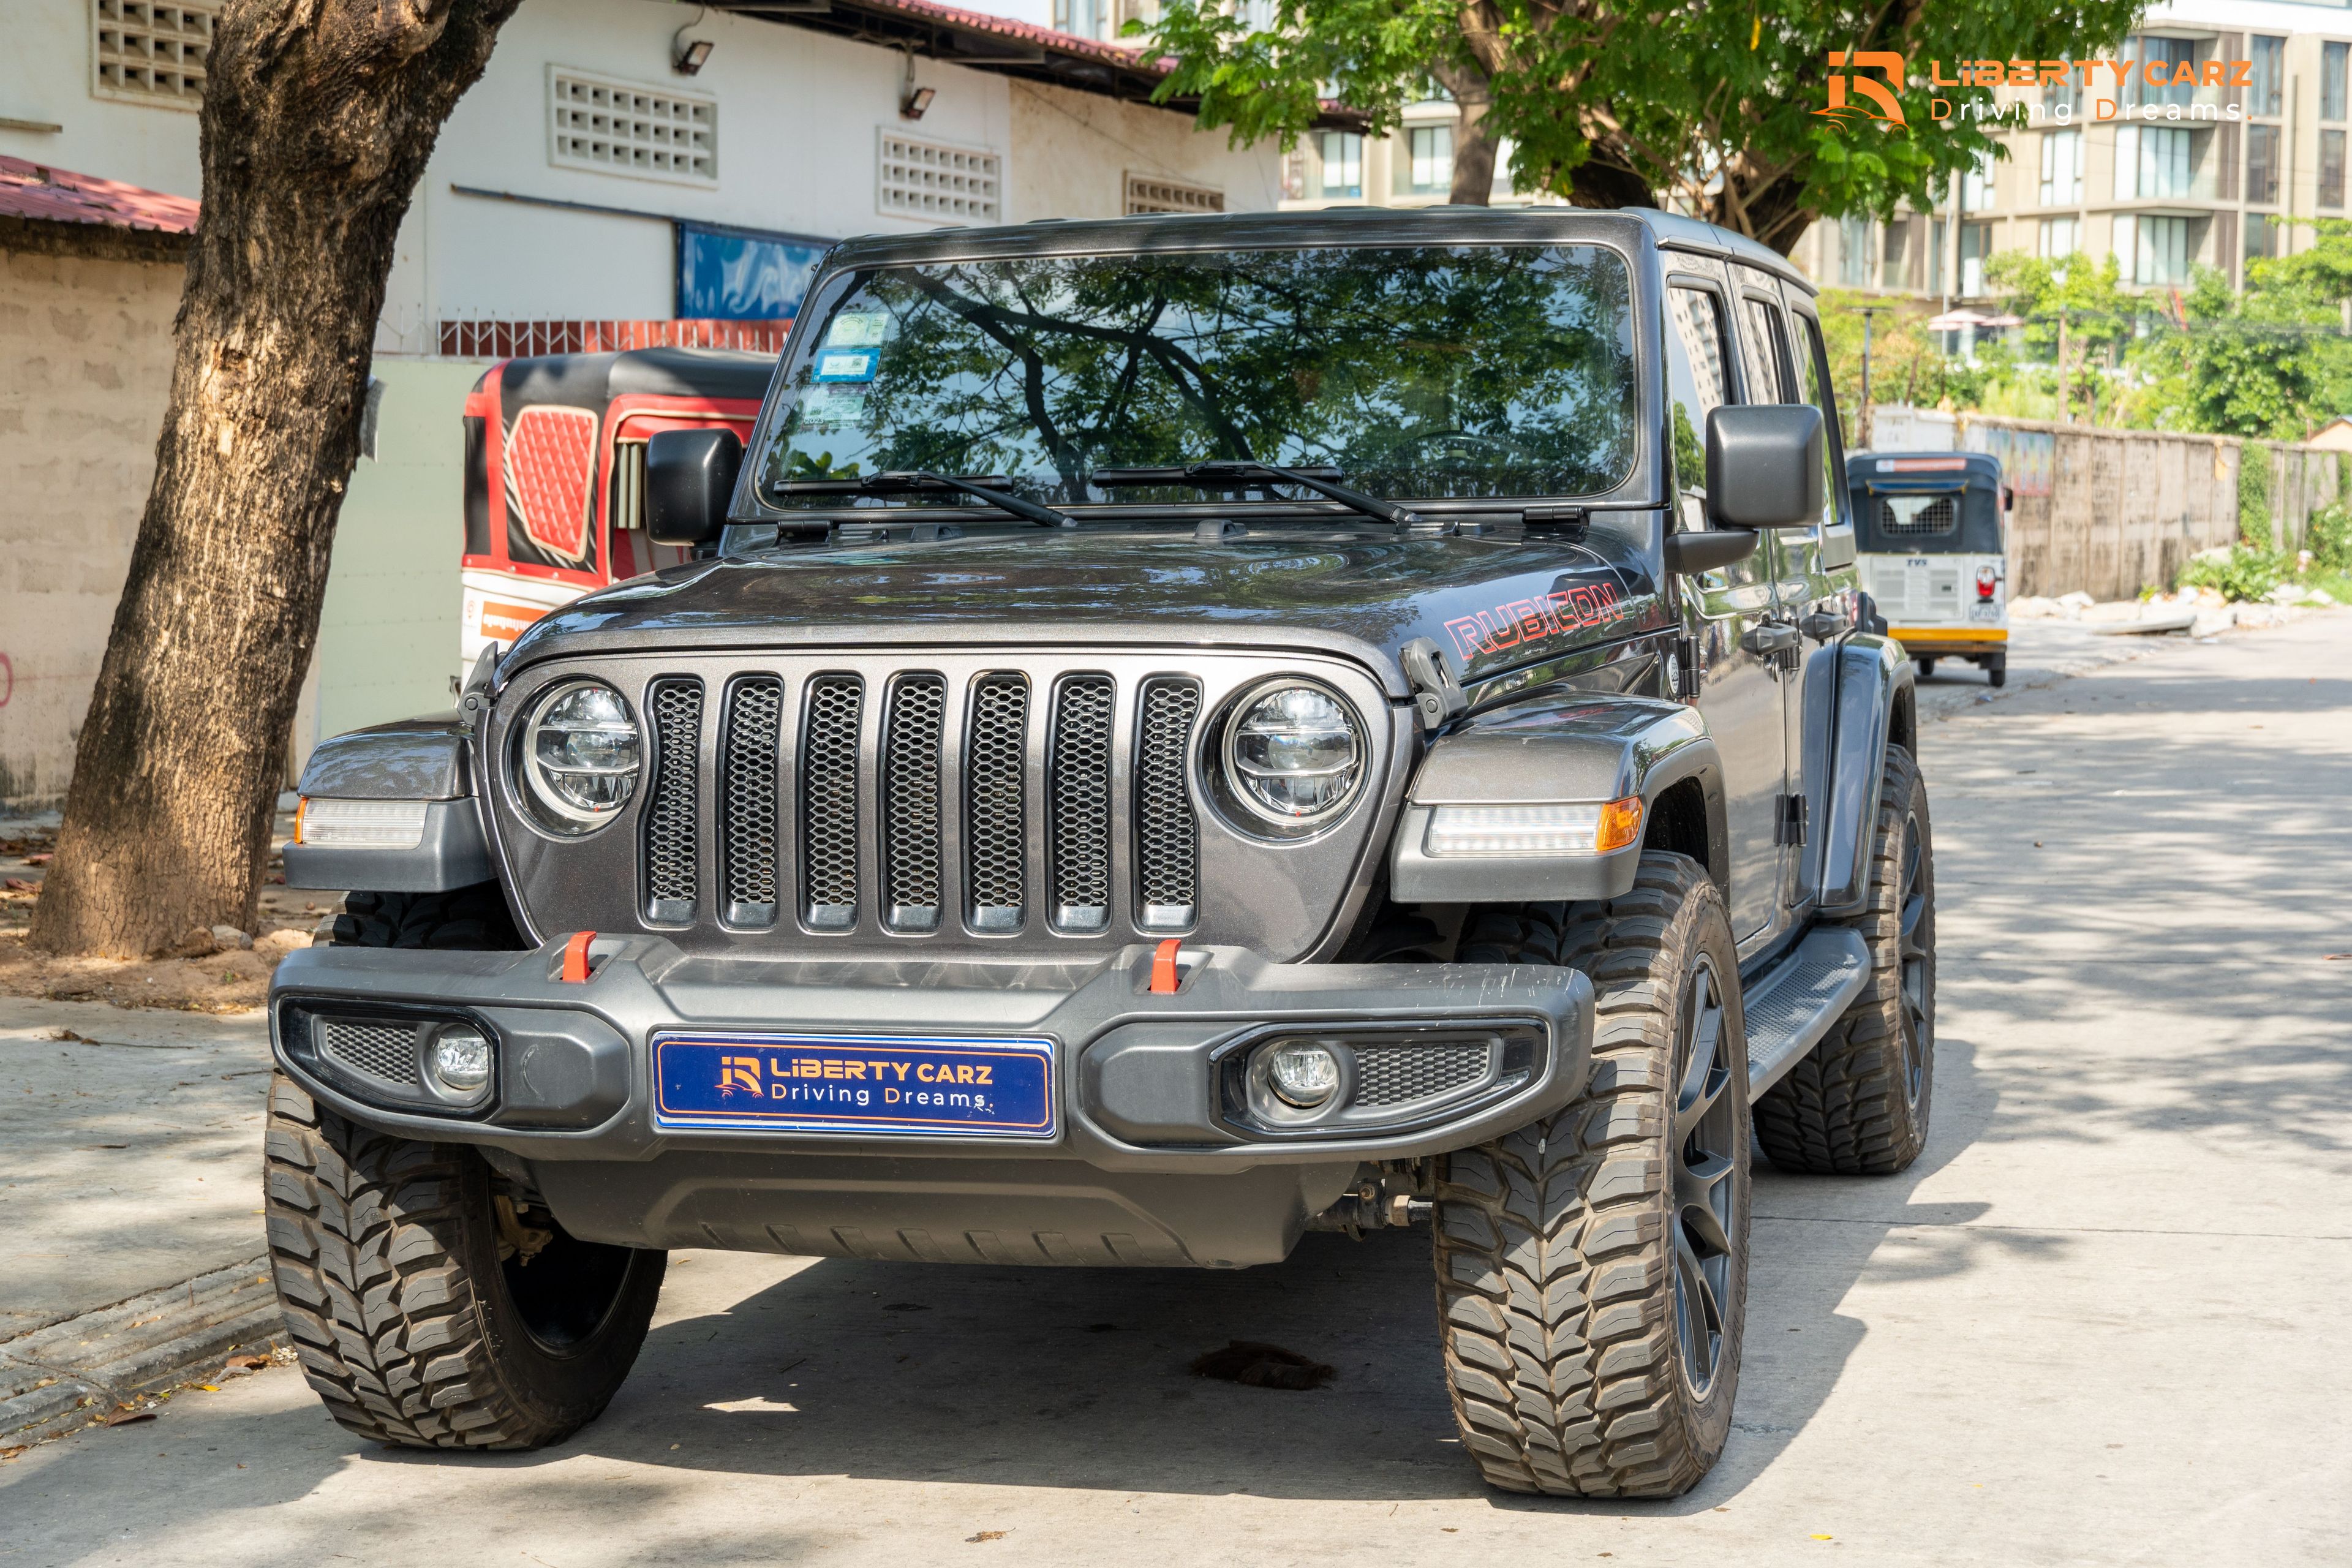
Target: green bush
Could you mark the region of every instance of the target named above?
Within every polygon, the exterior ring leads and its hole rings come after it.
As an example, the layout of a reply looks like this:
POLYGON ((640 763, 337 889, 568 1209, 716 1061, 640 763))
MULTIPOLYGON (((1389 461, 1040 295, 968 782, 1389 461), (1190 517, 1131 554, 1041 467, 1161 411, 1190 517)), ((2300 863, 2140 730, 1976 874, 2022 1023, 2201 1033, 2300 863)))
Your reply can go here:
POLYGON ((2270 504, 2271 448, 2249 441, 2241 447, 2237 489, 2239 507, 2238 525, 2241 546, 2266 552, 2272 544, 2272 521, 2270 504))
POLYGON ((2314 570, 2331 573, 2352 571, 2352 508, 2340 502, 2315 511, 2307 521, 2304 547, 2312 552, 2314 570))
POLYGON ((2214 588, 2228 601, 2260 601, 2271 589, 2293 577, 2293 561, 2284 555, 2242 544, 2231 547, 2227 557, 2190 560, 2177 577, 2179 585, 2214 588))

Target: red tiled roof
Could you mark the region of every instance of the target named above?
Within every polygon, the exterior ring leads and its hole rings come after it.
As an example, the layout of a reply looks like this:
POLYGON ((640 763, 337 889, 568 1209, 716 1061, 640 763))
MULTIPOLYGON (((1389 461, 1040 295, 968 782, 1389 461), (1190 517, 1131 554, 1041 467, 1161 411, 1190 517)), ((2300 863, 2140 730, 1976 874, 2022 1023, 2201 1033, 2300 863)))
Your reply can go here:
MULTIPOLYGON (((1168 57, 1145 58, 1139 46, 1098 41, 1016 19, 938 3, 934 0, 863 0, 868 5, 935 21, 966 30, 989 34, 1071 56, 1086 57, 1163 76, 1173 70, 1176 61, 1168 57)), ((985 64, 982 59, 961 63, 985 64)))
POLYGON ((0 216, 184 235, 193 233, 199 209, 197 201, 0 154, 0 216))

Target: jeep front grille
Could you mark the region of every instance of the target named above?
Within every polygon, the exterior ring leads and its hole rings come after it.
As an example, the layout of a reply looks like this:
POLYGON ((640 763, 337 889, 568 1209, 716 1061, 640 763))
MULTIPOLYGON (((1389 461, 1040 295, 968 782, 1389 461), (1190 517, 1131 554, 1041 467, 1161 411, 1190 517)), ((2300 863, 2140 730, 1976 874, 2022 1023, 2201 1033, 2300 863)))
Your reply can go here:
POLYGON ((730 924, 748 928, 773 926, 778 913, 777 870, 780 740, 783 685, 775 677, 755 676, 738 679, 729 687, 720 753, 722 804, 721 821, 725 918, 730 924))
POLYGON ((886 887, 883 899, 887 924, 895 931, 925 931, 937 928, 940 914, 942 831, 941 772, 946 696, 944 679, 934 673, 899 676, 894 682, 884 737, 882 826, 886 887))
POLYGON ((1139 890, 1139 923, 1144 930, 1183 930, 1192 925, 1198 901, 1198 831, 1186 779, 1192 737, 1201 701, 1200 687, 1189 679, 1159 678, 1146 683, 1141 707, 1136 837, 1139 890))
POLYGON ((846 930, 856 925, 859 887, 860 732, 863 711, 863 685, 855 675, 828 675, 817 677, 807 689, 801 749, 803 919, 814 930, 846 930))
POLYGON ((1029 687, 1018 674, 992 674, 980 679, 973 690, 966 761, 968 777, 967 813, 968 915, 975 931, 1015 930, 1021 925, 1025 906, 1025 816, 1029 687))
POLYGON ((320 1053, 343 1067, 394 1084, 413 1086, 418 1083, 417 1029, 414 1024, 320 1017, 314 1023, 320 1053))
POLYGON ((697 904, 698 841, 697 801, 702 689, 698 681, 681 679, 658 681, 651 689, 647 704, 652 725, 653 777, 645 817, 646 915, 656 924, 691 921, 697 904))
POLYGON ((1057 689, 1049 752, 1052 872, 1055 925, 1067 931, 1090 931, 1103 929, 1108 922, 1110 882, 1112 731, 1115 687, 1108 675, 1084 674, 1066 678, 1057 689))
POLYGON ((706 786, 697 772, 704 741, 704 683, 688 677, 658 676, 646 688, 653 771, 645 813, 641 875, 648 921, 678 925, 713 918, 730 931, 765 931, 780 923, 782 888, 796 889, 798 924, 812 931, 851 931, 865 923, 906 935, 937 931, 956 917, 974 934, 1008 934, 1027 929, 1034 915, 1031 888, 1044 888, 1050 928, 1076 936, 1108 931, 1123 902, 1143 932, 1190 931, 1199 911, 1199 833, 1189 779, 1202 690, 1191 677, 1154 676, 1127 685, 1106 672, 1075 671, 1045 684, 1044 735, 1032 735, 1032 680, 1022 672, 987 671, 955 680, 934 669, 870 670, 793 677, 761 673, 715 679, 714 778, 706 786), (704 833, 714 836, 717 910, 700 910, 697 859, 704 833), (868 725, 869 692, 881 706, 868 725))

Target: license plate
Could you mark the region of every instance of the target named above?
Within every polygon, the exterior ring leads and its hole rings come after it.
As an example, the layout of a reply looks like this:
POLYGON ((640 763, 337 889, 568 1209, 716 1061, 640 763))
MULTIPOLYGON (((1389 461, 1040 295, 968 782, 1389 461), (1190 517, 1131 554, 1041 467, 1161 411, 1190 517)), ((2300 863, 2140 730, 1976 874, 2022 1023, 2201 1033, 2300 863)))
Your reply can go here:
POLYGON ((1048 1141, 1057 1134, 1051 1038, 966 1037, 699 1033, 674 1033, 655 1037, 656 1124, 667 1128, 750 1128, 847 1134, 963 1136, 1048 1141))

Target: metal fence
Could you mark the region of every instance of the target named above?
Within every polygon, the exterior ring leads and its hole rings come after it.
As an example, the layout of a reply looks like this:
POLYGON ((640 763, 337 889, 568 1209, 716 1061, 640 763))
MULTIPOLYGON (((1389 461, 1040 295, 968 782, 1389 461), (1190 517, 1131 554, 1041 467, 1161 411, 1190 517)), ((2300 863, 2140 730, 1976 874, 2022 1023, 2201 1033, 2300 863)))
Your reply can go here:
POLYGON ((578 353, 609 352, 662 346, 739 350, 766 353, 779 353, 792 324, 790 319, 756 321, 647 319, 632 320, 508 319, 469 315, 427 319, 387 309, 378 324, 375 351, 379 355, 482 360, 578 353))

